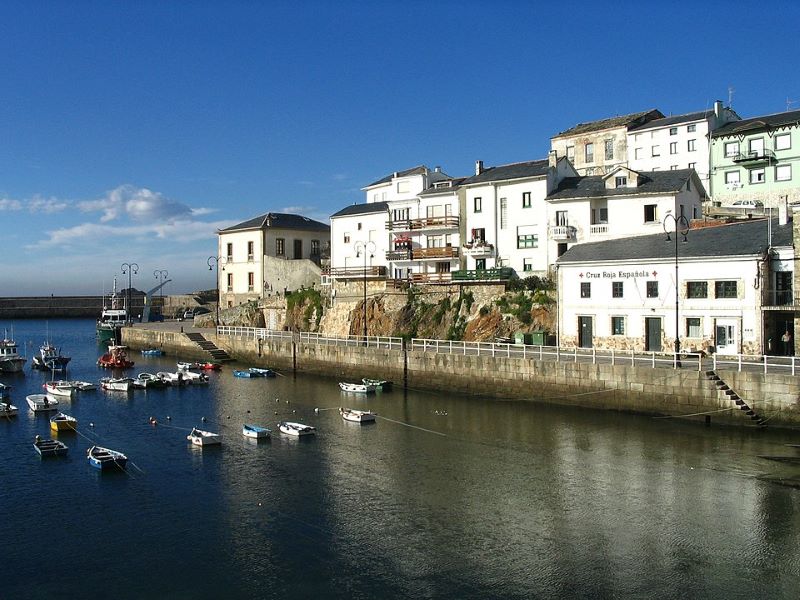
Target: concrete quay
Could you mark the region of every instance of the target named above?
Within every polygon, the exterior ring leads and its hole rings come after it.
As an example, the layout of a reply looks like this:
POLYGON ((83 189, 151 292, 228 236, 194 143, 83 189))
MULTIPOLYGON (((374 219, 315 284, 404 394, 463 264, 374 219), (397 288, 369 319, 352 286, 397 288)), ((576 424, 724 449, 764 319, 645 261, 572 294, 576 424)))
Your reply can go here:
POLYGON ((405 349, 397 350, 303 342, 296 336, 292 339, 255 339, 251 337, 217 336, 215 330, 196 328, 187 323, 166 322, 142 324, 123 329, 123 342, 133 348, 160 347, 172 355, 196 359, 208 359, 208 355, 187 337, 186 333, 200 333, 236 360, 255 366, 267 366, 299 373, 310 373, 352 380, 368 377, 393 380, 398 387, 454 392, 503 399, 520 399, 586 408, 695 419, 756 428, 753 412, 769 427, 791 428, 800 426, 800 378, 791 375, 718 369, 716 374, 725 385, 719 385, 704 371, 624 365, 598 364, 500 356, 466 356, 405 349), (746 410, 732 400, 732 391, 746 402, 746 410))

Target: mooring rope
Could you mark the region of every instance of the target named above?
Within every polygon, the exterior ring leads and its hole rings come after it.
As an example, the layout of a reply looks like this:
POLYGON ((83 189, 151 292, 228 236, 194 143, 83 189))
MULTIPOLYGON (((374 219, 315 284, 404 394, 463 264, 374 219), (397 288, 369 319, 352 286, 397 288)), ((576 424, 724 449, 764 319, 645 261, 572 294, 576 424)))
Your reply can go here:
POLYGON ((418 429, 427 432, 445 437, 447 437, 447 434, 427 429, 407 423, 388 418, 380 415, 375 415, 379 418, 398 424, 412 428, 418 429))
POLYGON ((717 410, 688 414, 657 416, 651 417, 654 419, 662 419, 679 418, 705 415, 728 411, 733 410, 739 407, 730 407, 717 410))

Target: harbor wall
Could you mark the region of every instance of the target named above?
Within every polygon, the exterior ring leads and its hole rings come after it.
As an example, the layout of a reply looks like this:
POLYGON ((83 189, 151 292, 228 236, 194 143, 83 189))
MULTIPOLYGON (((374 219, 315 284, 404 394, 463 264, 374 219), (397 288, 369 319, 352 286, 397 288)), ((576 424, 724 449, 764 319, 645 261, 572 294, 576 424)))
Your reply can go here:
MULTIPOLYGON (((753 421, 701 372, 684 369, 651 368, 622 365, 541 361, 512 357, 470 356, 332 345, 320 345, 287 340, 260 340, 216 335, 210 330, 204 336, 233 357, 250 365, 324 375, 356 381, 362 377, 390 379, 399 387, 404 383, 410 388, 509 399, 524 399, 579 407, 654 415, 686 416, 707 412, 713 421, 752 427, 753 421)), ((800 378, 784 375, 720 370, 716 373, 773 427, 800 427, 800 378)), ((123 341, 133 347, 162 347, 169 352, 189 357, 209 358, 183 334, 153 331, 137 327, 123 329, 123 341)), ((706 414, 694 416, 701 421, 706 414)))
MULTIPOLYGON (((0 320, 12 319, 57 318, 98 318, 104 305, 104 300, 104 296, 54 296, 23 297, 0 297, 0 320)), ((132 315, 134 316, 142 314, 144 305, 144 293, 134 289, 131 295, 132 315)), ((106 295, 105 302, 108 305, 108 299, 106 295)), ((125 298, 121 294, 120 298, 125 298)))

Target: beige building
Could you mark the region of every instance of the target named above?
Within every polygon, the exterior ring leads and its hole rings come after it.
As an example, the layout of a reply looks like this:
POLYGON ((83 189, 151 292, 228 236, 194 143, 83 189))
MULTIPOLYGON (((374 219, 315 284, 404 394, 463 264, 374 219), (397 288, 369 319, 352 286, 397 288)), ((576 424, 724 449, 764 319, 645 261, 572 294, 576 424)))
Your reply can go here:
POLYGON ((330 255, 330 226, 300 215, 280 213, 268 213, 218 231, 218 285, 221 307, 230 307, 279 292, 295 290, 303 286, 309 287, 320 282, 320 261, 330 255))

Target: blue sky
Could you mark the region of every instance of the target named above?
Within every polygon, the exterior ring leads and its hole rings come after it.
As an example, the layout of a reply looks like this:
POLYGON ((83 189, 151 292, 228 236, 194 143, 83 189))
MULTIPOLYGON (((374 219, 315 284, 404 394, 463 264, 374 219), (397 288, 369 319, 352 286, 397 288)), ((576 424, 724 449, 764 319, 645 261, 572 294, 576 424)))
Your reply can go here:
POLYGON ((0 4, 0 56, 3 96, 0 106, 0 220, 5 259, 0 264, 0 296, 103 292, 126 261, 141 265, 133 285, 145 290, 155 285, 154 269, 167 269, 172 280, 167 294, 215 287, 205 259, 216 251, 215 230, 271 210, 297 212, 325 221, 335 210, 364 198, 360 187, 393 171, 421 164, 440 165, 451 175, 468 175, 478 158, 491 165, 546 157, 550 136, 577 123, 652 108, 674 114, 705 109, 734 89, 733 107, 742 117, 784 111, 787 99, 800 101, 796 43, 800 8, 795 2, 775 2, 759 13, 751 2, 654 3, 414 2, 158 2, 152 1, 40 2, 29 0, 0 4))

